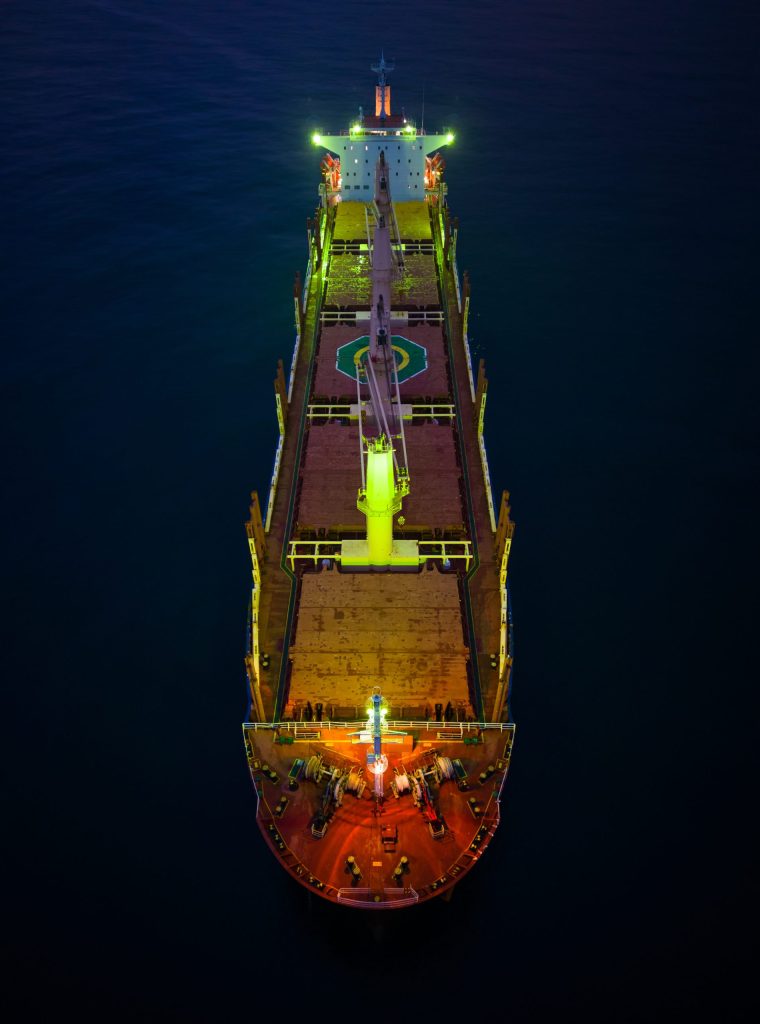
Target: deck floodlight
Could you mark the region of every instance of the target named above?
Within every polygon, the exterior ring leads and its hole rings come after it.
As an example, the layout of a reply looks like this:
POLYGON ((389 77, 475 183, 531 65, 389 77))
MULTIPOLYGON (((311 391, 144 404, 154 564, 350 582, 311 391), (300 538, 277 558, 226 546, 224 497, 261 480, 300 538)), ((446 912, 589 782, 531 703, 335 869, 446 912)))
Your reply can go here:
POLYGON ((314 132, 311 137, 311 140, 314 145, 320 145, 322 140, 321 136, 318 132, 314 132))
POLYGON ((453 143, 455 137, 453 133, 449 131, 446 135, 446 142, 450 144, 451 143, 453 143))

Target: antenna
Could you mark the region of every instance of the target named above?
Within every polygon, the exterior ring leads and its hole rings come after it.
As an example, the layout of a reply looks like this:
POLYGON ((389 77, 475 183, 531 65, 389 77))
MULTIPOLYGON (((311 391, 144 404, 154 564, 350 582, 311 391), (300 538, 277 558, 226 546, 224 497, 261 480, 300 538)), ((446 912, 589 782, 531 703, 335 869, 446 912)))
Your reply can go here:
POLYGON ((376 108, 376 114, 379 114, 381 122, 384 122, 386 117, 386 72, 394 71, 395 65, 392 63, 386 63, 383 50, 381 56, 379 64, 371 66, 371 69, 378 74, 378 84, 376 90, 377 96, 379 100, 379 112, 376 108))
POLYGON ((385 72, 389 72, 395 70, 395 65, 392 63, 386 63, 385 60, 383 51, 381 51, 381 56, 379 64, 371 66, 371 69, 378 74, 378 84, 384 87, 386 83, 385 72))
POLYGON ((423 80, 422 99, 421 127, 421 134, 425 135, 424 134, 424 126, 425 104, 425 83, 423 80))

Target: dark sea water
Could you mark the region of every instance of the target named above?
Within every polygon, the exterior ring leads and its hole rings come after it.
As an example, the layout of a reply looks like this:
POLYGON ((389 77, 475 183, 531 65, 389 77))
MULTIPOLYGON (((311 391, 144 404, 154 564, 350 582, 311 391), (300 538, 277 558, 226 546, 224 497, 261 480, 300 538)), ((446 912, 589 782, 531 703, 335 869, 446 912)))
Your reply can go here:
POLYGON ((756 3, 659 2, 405 3, 82 2, 2 3, 3 393, 7 776, 12 786, 5 816, 7 959, 24 1020, 46 1004, 67 1017, 205 1020, 287 1019, 413 1012, 443 1020, 694 1020, 709 1004, 717 1021, 749 1018, 756 855, 754 616, 758 389, 758 8, 756 3), (306 264, 305 220, 317 202, 318 154, 307 141, 314 128, 341 128, 372 95, 371 65, 382 47, 395 60, 394 101, 427 125, 453 125, 458 137, 447 158, 450 207, 460 218, 459 265, 473 276, 472 341, 491 378, 486 432, 495 489, 510 488, 517 530, 511 567, 517 646, 513 709, 519 728, 501 828, 482 865, 444 902, 380 921, 313 902, 278 869, 261 843, 239 735, 246 699, 242 663, 249 566, 243 523, 250 489, 267 490, 277 431, 271 382, 277 359, 293 351, 291 277, 306 264))

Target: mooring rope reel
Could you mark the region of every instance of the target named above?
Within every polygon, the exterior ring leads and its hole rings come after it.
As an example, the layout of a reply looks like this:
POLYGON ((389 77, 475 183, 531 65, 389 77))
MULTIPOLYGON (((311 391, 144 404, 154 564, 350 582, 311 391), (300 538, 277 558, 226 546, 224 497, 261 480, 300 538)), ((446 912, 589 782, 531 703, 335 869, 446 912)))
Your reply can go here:
POLYGON ((347 777, 345 786, 345 790, 360 798, 366 786, 366 781, 363 777, 363 768, 352 768, 347 777))
POLYGON ((411 791, 411 784, 408 775, 404 772, 396 772, 395 783, 399 793, 400 794, 406 793, 411 791))
POLYGON ((423 793, 420 778, 424 778, 420 769, 416 769, 415 776, 411 779, 413 800, 418 807, 423 801, 423 793), (419 778, 417 776, 419 772, 419 778))
POLYGON ((306 765, 304 775, 306 779, 310 779, 316 782, 320 782, 322 771, 322 758, 321 754, 315 754, 310 757, 306 765))

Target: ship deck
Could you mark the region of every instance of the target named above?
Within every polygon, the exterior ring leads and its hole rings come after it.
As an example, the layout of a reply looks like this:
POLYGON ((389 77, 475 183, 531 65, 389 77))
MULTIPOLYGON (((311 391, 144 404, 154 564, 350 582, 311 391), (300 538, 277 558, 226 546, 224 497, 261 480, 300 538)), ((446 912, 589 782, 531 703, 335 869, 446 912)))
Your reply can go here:
POLYGON ((422 901, 458 883, 485 852, 499 820, 499 796, 508 770, 514 727, 505 725, 502 730, 481 730, 450 723, 398 723, 406 734, 385 745, 389 757, 384 799, 379 806, 373 798, 371 777, 360 798, 347 792, 340 806, 333 809, 322 839, 314 836, 311 825, 320 812, 324 785, 304 778, 304 767, 314 755, 321 755, 325 764, 343 771, 365 765, 367 746, 355 733, 363 724, 338 728, 315 722, 290 731, 246 729, 250 764, 259 803, 259 822, 263 835, 277 857, 298 881, 331 900, 348 905, 397 907, 422 901), (427 816, 409 792, 395 798, 388 784, 399 766, 411 774, 416 768, 429 769, 438 754, 458 761, 465 776, 459 780, 430 781, 430 795, 443 830, 435 839, 427 816), (406 857, 401 873, 394 873, 406 857))
POLYGON ((271 519, 260 563, 259 650, 268 655, 261 666, 259 690, 267 724, 246 724, 248 760, 259 802, 258 820, 269 845, 301 882, 342 903, 399 906, 429 897, 457 880, 482 854, 498 821, 498 797, 508 766, 514 727, 502 721, 507 713, 493 660, 500 643, 501 593, 489 502, 453 261, 445 257, 441 217, 425 202, 398 203, 396 213, 408 272, 392 299, 391 339, 411 368, 400 382, 412 493, 405 498, 396 536, 429 544, 471 544, 472 563, 428 561, 416 572, 346 572, 335 557, 342 539, 362 537, 366 522, 356 505, 360 474, 355 382, 350 361, 370 330, 367 311, 371 294, 364 203, 346 201, 326 211, 323 259, 311 270, 289 400, 286 406, 277 485, 271 498, 271 519), (333 764, 366 766, 366 752, 341 724, 360 720, 374 686, 379 688, 392 718, 415 720, 404 740, 382 739, 390 761, 388 772, 433 757, 436 750, 462 762, 470 789, 446 781, 434 788, 434 802, 445 829, 438 839, 410 796, 384 799, 378 814, 376 801, 347 794, 332 815, 323 839, 311 834, 325 788, 310 780, 288 781, 295 761, 308 761, 317 751, 333 764), (408 859, 402 876, 392 874, 402 855, 408 859), (360 879, 351 874, 348 857, 360 866, 360 879), (394 846, 386 842, 388 831, 399 834, 394 846), (435 721, 445 705, 449 721, 435 721))
MULTIPOLYGON (((451 270, 445 265, 438 281, 433 243, 435 225, 426 203, 397 203, 396 211, 403 245, 429 245, 432 251, 416 256, 410 272, 413 278, 436 278, 436 293, 417 305, 418 292, 409 289, 416 302, 398 302, 391 332, 425 349, 426 368, 401 383, 401 399, 421 412, 405 426, 412 487, 403 507, 404 524, 400 537, 474 537, 477 563, 465 585, 477 630, 468 640, 470 716, 488 715, 497 687, 489 656, 499 648, 500 597, 491 529, 459 313, 451 270), (438 318, 437 322, 413 323, 400 319, 418 314, 438 318), (452 411, 442 416, 435 403, 452 411)), ((335 324, 328 319, 330 288, 337 256, 323 260, 323 273, 312 275, 287 418, 279 479, 264 559, 259 621, 261 650, 269 654, 269 669, 262 672, 261 691, 265 707, 274 718, 290 717, 305 693, 300 685, 291 693, 291 654, 317 644, 297 612, 299 581, 307 564, 296 566, 296 581, 286 571, 289 540, 359 535, 365 521, 356 506, 359 470, 357 425, 345 412, 356 399, 356 382, 338 369, 338 350, 366 333, 367 321, 335 324), (314 409, 337 404, 336 415, 315 415, 314 409)), ((326 247, 366 243, 363 203, 339 203, 327 234, 326 247)), ((331 704, 351 706, 356 702, 357 674, 349 667, 345 673, 331 672, 331 704)), ((369 273, 353 253, 340 258, 354 261, 357 288, 355 309, 337 313, 348 318, 368 302, 369 273)), ((398 589, 397 614, 403 616, 407 593, 399 574, 374 575, 372 587, 398 589)), ((330 573, 325 582, 327 605, 338 609, 344 573, 330 573)), ((408 623, 404 633, 409 652, 424 644, 425 637, 408 623)), ((385 692, 385 680, 374 679, 392 704, 408 704, 406 692, 385 692)), ((461 698, 461 683, 453 683, 457 701, 461 698)))

